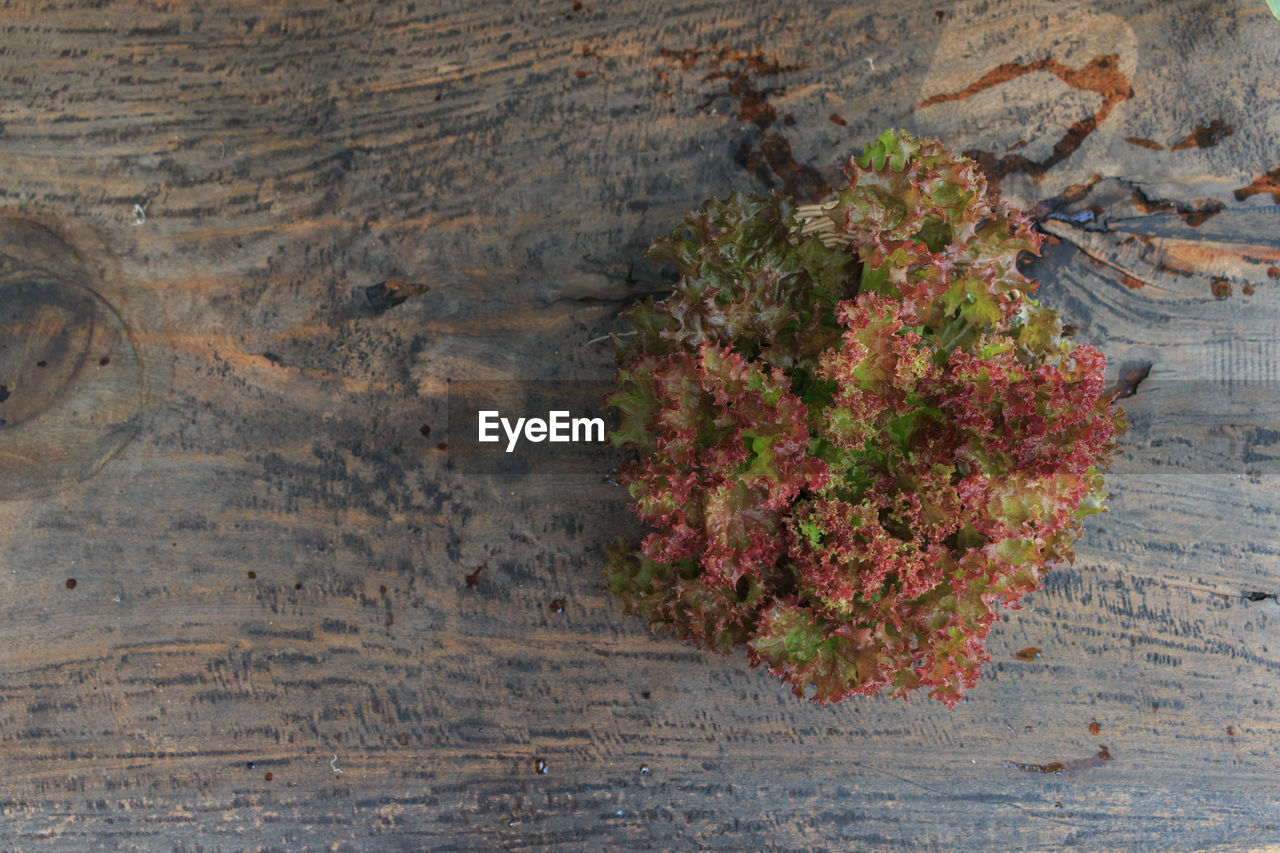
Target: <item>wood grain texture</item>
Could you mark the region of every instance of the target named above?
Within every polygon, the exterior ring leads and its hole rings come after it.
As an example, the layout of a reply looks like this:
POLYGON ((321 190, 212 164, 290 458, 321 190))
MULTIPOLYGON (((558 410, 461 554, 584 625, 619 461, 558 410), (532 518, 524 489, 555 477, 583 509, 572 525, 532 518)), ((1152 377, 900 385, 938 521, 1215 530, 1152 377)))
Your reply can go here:
MULTIPOLYGON (((1280 281, 1271 278, 1276 215, 1267 192, 1236 194, 1275 167, 1277 26, 1260 0, 1016 0, 930 4, 657 2, 653 1, 178 3, 11 0, 0 5, 0 201, 6 217, 44 224, 85 261, 121 324, 107 365, 88 344, 83 367, 146 371, 133 437, 105 462, 0 502, 0 839, 13 849, 511 850, 833 850, 1262 849, 1280 846, 1277 513, 1273 396, 1280 281), (982 681, 963 706, 861 699, 822 709, 797 700, 768 675, 653 635, 605 592, 601 548, 617 533, 638 534, 622 492, 599 476, 502 478, 448 471, 448 380, 608 380, 610 356, 598 342, 627 300, 667 285, 640 257, 644 245, 708 196, 773 184, 811 190, 836 180, 841 160, 889 125, 1000 159, 1014 151, 1047 168, 1009 168, 1003 187, 1022 206, 1076 211, 1102 195, 1062 201, 1098 174, 1127 189, 1102 207, 1128 216, 1123 234, 1047 219, 1062 237, 1033 268, 1051 302, 1114 362, 1151 361, 1151 375, 1125 404, 1136 427, 1111 477, 1112 512, 1090 523, 1076 559, 994 628, 982 681), (1105 100, 1072 76, 1109 54, 1132 90, 1080 137, 1071 135, 1105 100), (427 289, 390 308, 371 308, 365 289, 396 278, 427 289), (1003 65, 1042 68, 943 103, 1003 65), (1207 147, 1174 148, 1213 120, 1232 128, 1207 147), (1223 206, 1196 231, 1176 214, 1223 206), (1234 285, 1230 298, 1214 298, 1215 276, 1234 285)), ((70 320, 42 332, 8 287, 0 330, 70 352, 91 335, 70 320)), ((65 389, 68 375, 4 354, 15 404, 65 389)), ((0 456, 0 478, 41 486, 36 459, 0 456)), ((75 408, 28 422, 67 435, 94 412, 75 408)), ((139 383, 93 372, 116 393, 139 383)))

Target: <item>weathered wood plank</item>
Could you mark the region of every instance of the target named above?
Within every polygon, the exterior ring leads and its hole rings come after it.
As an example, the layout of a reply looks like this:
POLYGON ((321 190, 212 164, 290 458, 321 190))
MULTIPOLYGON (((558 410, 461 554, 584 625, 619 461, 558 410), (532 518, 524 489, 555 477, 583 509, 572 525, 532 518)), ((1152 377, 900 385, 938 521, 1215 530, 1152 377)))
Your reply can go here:
MULTIPOLYGON (((69 436, 93 407, 37 417, 37 399, 72 387, 120 396, 146 374, 131 441, 74 475, 1 456, 0 548, 0 827, 18 849, 912 849, 1178 849, 1280 845, 1271 743, 1280 731, 1274 613, 1276 582, 1275 494, 1266 408, 1228 383, 1275 380, 1276 288, 1264 226, 1271 195, 1246 189, 1278 164, 1273 144, 1275 23, 1257 2, 1018 0, 937 5, 656 3, 652 2, 186 4, 61 2, 0 9, 0 147, 5 215, 44 223, 79 256, 120 322, 82 364, 0 356, 32 431, 69 436), (1076 558, 991 633, 992 660, 971 700, 951 712, 925 701, 858 700, 823 709, 798 701, 767 675, 654 636, 606 595, 600 550, 616 533, 638 533, 619 490, 599 476, 490 478, 449 470, 449 379, 608 380, 612 366, 598 338, 629 298, 665 288, 640 251, 708 195, 771 184, 811 195, 837 180, 840 161, 888 125, 934 134, 1001 167, 1005 192, 1040 215, 1101 205, 1128 223, 1105 235, 1055 221, 1065 239, 1034 266, 1045 296, 1114 361, 1150 361, 1151 373, 1125 405, 1136 426, 1112 477, 1113 511, 1091 523, 1076 558), (385 311, 370 306, 365 288, 397 278, 428 288, 385 311), (1142 192, 1105 196, 1096 174, 1142 192), (1196 230, 1181 217, 1218 205, 1196 230), (1214 298, 1214 276, 1234 285, 1229 299, 1214 298)), ((0 292, 4 334, 80 353, 84 322, 40 327, 11 289, 0 292)))

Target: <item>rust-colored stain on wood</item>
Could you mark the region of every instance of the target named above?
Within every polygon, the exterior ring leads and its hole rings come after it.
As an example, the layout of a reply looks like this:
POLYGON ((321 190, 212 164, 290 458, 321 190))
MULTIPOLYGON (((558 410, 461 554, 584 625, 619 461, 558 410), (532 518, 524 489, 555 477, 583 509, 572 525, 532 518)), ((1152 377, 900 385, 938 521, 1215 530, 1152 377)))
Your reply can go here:
POLYGON ((1225 209, 1225 205, 1215 200, 1204 200, 1198 208, 1177 211, 1183 222, 1192 227, 1198 227, 1210 218, 1225 209))
MULTIPOLYGON (((1189 201, 1159 199, 1151 195, 1137 182, 1119 179, 1110 179, 1122 184, 1128 195, 1129 202, 1141 213, 1176 213, 1183 222, 1192 227, 1197 227, 1224 210, 1226 205, 1216 199, 1200 198, 1189 201)), ((1070 185, 1057 195, 1036 203, 1033 215, 1042 220, 1065 207, 1077 204, 1089 197, 1103 179, 1101 175, 1095 174, 1084 183, 1070 185)), ((1096 216, 1100 217, 1106 214, 1102 207, 1094 205, 1089 208, 1096 216)), ((1130 235, 1124 239, 1129 242, 1135 239, 1151 240, 1148 235, 1130 235)))
MULTIPOLYGON (((583 45, 580 50, 581 56, 585 59, 594 59, 598 67, 604 58, 597 47, 588 43, 583 45)), ((604 72, 598 68, 581 68, 574 71, 575 78, 581 80, 594 75, 600 79, 604 79, 604 72)))
POLYGON ((1145 148, 1157 151, 1161 151, 1165 150, 1165 146, 1158 142, 1150 139, 1134 136, 1129 136, 1125 138, 1127 142, 1136 146, 1145 148))
POLYGON ((1155 268, 1157 272, 1187 278, 1195 276, 1196 273, 1192 270, 1172 265, 1164 261, 1160 261, 1155 264, 1155 268))
POLYGON ((373 311, 380 312, 385 311, 402 304, 409 299, 426 293, 430 288, 425 282, 413 282, 400 278, 386 280, 370 286, 365 289, 365 295, 368 305, 373 311))
MULTIPOLYGON (((758 47, 750 52, 713 44, 712 48, 661 49, 662 61, 683 71, 691 71, 702 61, 711 69, 701 78, 705 82, 726 82, 727 88, 707 94, 698 108, 706 113, 718 99, 729 97, 736 104, 736 115, 739 120, 756 127, 756 135, 740 143, 734 153, 735 160, 767 186, 776 186, 799 200, 812 201, 828 195, 831 189, 830 184, 817 170, 796 160, 789 141, 779 132, 772 129, 780 116, 769 99, 784 92, 780 86, 758 87, 760 77, 776 77, 804 69, 808 66, 803 62, 784 64, 758 47)), ((654 70, 667 93, 665 71, 655 65, 654 70)))
POLYGON ((1027 661, 1032 661, 1041 656, 1042 648, 1033 646, 1024 648, 1015 653, 1015 657, 1020 660, 1027 661))
POLYGON ((1197 227, 1224 209, 1226 205, 1215 199, 1197 199, 1190 202, 1173 201, 1151 197, 1137 183, 1130 186, 1132 202, 1142 213, 1160 213, 1169 212, 1178 214, 1182 221, 1192 227, 1197 227))
POLYGON ((1103 180, 1103 175, 1094 173, 1086 182, 1069 185, 1057 195, 1038 202, 1033 212, 1037 219, 1043 219, 1064 206, 1077 203, 1086 198, 1094 186, 1103 180))
POLYGON ((1229 280, 1222 278, 1213 278, 1210 283, 1211 292, 1215 300, 1222 301, 1228 299, 1232 293, 1232 287, 1229 280))
POLYGON ((1233 755, 1233 763, 1237 764, 1241 764, 1244 760, 1239 750, 1237 743, 1235 730, 1233 726, 1228 725, 1225 730, 1228 739, 1228 743, 1233 755))
POLYGON ((1207 124, 1199 125, 1190 133, 1179 142, 1171 147, 1173 151, 1192 149, 1210 148, 1216 146, 1224 138, 1233 133, 1233 128, 1219 119, 1215 119, 1207 124))
POLYGON ((1249 184, 1234 191, 1235 199, 1242 201, 1256 194, 1263 193, 1270 194, 1273 202, 1280 203, 1280 167, 1267 172, 1259 177, 1249 184))
POLYGON ((1009 62, 999 65, 962 90, 934 95, 919 103, 918 108, 961 100, 1030 73, 1044 71, 1052 73, 1074 90, 1096 93, 1102 97, 1102 103, 1091 116, 1074 122, 1054 145, 1052 154, 1038 162, 1017 154, 998 157, 985 151, 970 151, 964 152, 979 163, 994 186, 998 187, 1003 176, 1022 171, 1037 181, 1051 168, 1071 156, 1088 136, 1104 121, 1116 105, 1132 97, 1133 91, 1127 78, 1119 69, 1119 57, 1115 53, 1095 57, 1079 69, 1072 68, 1055 59, 1043 59, 1028 63, 1009 62))

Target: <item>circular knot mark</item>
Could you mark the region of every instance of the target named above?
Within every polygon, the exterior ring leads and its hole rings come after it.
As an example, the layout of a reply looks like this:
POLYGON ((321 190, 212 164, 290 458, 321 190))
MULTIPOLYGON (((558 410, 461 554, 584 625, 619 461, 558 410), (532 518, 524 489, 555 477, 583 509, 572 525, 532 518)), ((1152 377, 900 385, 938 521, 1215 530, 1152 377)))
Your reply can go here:
POLYGON ((47 494, 94 474, 138 433, 148 396, 148 379, 141 349, 124 317, 106 294, 114 289, 110 278, 51 230, 30 219, 0 216, 0 499, 28 498, 47 494))

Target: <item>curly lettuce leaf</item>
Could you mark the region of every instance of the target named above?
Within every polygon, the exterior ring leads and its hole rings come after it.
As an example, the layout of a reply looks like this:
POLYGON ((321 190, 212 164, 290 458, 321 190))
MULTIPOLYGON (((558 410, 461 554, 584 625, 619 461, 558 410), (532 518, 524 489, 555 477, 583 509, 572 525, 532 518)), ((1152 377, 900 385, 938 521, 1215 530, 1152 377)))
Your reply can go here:
POLYGON ((1125 423, 1104 392, 1102 353, 1063 339, 1058 314, 1030 297, 1036 286, 1017 269, 1017 259, 1041 245, 1029 219, 997 199, 975 164, 927 140, 888 132, 848 163, 848 185, 827 204, 796 206, 786 196, 741 194, 710 202, 650 248, 650 257, 673 264, 680 279, 666 301, 640 303, 624 314, 636 328, 633 341, 617 340, 619 428, 610 438, 639 455, 621 474, 650 533, 637 545, 618 544, 610 552, 610 589, 634 611, 702 648, 725 653, 744 646, 753 665, 765 665, 800 695, 823 703, 882 691, 904 697, 919 689, 950 707, 975 685, 986 654, 982 645, 1001 608, 1015 607, 1054 563, 1070 560, 1082 519, 1105 509, 1103 472, 1125 423))

